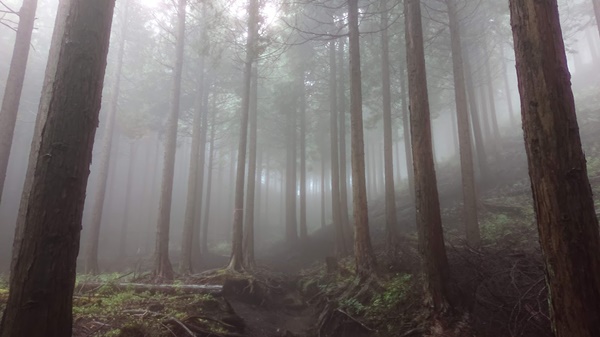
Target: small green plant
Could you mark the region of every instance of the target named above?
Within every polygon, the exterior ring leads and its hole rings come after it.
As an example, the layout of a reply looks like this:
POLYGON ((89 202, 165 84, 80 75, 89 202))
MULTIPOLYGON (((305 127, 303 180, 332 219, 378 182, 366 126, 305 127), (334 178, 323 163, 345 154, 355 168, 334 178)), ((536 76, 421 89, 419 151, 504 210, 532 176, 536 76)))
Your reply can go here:
POLYGON ((339 304, 340 308, 346 311, 351 315, 361 315, 366 312, 367 308, 366 306, 362 304, 359 300, 353 297, 349 298, 345 298, 339 301, 339 304))
POLYGON ((398 274, 388 282, 385 285, 385 291, 373 297, 370 305, 368 314, 372 317, 376 317, 381 315, 385 315, 389 312, 393 312, 407 297, 412 284, 412 275, 408 274, 398 274))

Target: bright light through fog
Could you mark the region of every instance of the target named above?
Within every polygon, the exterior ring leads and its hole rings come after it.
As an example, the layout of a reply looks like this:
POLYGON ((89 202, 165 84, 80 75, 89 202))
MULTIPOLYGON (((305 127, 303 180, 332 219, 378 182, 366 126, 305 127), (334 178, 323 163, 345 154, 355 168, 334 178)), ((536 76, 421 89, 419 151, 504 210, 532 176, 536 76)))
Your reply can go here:
POLYGON ((138 0, 141 4, 147 7, 154 8, 158 6, 160 4, 161 0, 138 0))

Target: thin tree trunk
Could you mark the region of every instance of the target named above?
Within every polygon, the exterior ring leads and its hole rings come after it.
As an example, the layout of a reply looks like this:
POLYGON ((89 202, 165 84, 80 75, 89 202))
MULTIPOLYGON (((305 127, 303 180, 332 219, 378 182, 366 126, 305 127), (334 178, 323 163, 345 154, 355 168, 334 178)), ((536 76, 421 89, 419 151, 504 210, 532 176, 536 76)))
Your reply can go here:
POLYGON ((600 0, 592 0, 593 5, 594 9, 595 19, 596 17, 596 23, 599 35, 600 35, 600 0))
POLYGON ((202 136, 204 127, 203 122, 203 115, 206 115, 206 108, 204 105, 204 100, 205 92, 209 90, 206 85, 205 76, 205 62, 204 53, 200 57, 199 73, 198 82, 197 100, 193 118, 192 140, 188 176, 186 204, 182 240, 182 253, 180 265, 180 272, 183 274, 193 274, 193 245, 194 241, 196 223, 199 222, 200 217, 197 217, 198 212, 197 208, 201 208, 201 196, 203 192, 201 186, 200 182, 203 178, 204 159, 201 155, 200 147, 206 145, 202 140, 202 136), (198 171, 201 166, 201 172, 198 171))
POLYGON ((18 250, 14 254, 14 262, 9 287, 10 291, 0 326, 0 337, 24 336, 33 337, 63 337, 72 335, 72 299, 75 283, 77 258, 86 187, 92 155, 93 142, 98 119, 114 5, 114 1, 81 0, 69 3, 64 12, 58 15, 56 33, 63 32, 60 39, 54 35, 50 55, 58 60, 49 59, 45 84, 53 83, 53 89, 44 87, 43 94, 52 97, 43 97, 40 104, 43 123, 43 132, 39 144, 39 152, 34 161, 31 188, 24 190, 30 193, 21 230, 17 229, 18 250))
POLYGON ((499 130, 499 126, 497 118, 497 114, 495 100, 495 95, 494 78, 491 71, 490 60, 491 56, 489 52, 488 41, 484 41, 485 69, 487 81, 488 96, 490 107, 490 114, 492 125, 492 129, 494 136, 496 145, 501 139, 499 130))
POLYGON ((506 63, 506 62, 503 55, 502 56, 502 68, 503 78, 505 89, 505 93, 506 103, 508 107, 509 114, 510 120, 510 125, 513 126, 517 125, 516 116, 515 118, 515 113, 512 100, 512 96, 510 88, 510 84, 508 78, 506 63))
POLYGON ((216 92, 213 92, 211 113, 210 134, 210 139, 209 146, 210 146, 207 170, 208 168, 207 181, 206 196, 205 209, 202 229, 201 242, 201 255, 205 256, 209 253, 208 242, 208 233, 211 205, 211 201, 213 197, 212 188, 212 180, 215 151, 215 138, 216 108, 215 104, 216 98, 216 92))
POLYGON ((286 181, 285 192, 286 208, 285 206, 286 214, 285 226, 286 228, 286 242, 290 244, 294 243, 298 240, 297 221, 296 211, 297 179, 297 175, 296 168, 297 164, 296 147, 297 127, 296 104, 291 105, 293 106, 286 106, 282 108, 287 110, 286 115, 287 123, 287 138, 286 143, 287 147, 286 152, 286 181))
POLYGON ((452 55, 456 110, 456 118, 458 122, 458 133, 460 148, 461 176, 462 180, 463 202, 463 212, 465 224, 467 244, 471 247, 476 248, 480 246, 481 240, 477 212, 477 201, 471 139, 471 133, 464 72, 459 21, 455 0, 447 0, 452 55))
POLYGON ((305 78, 304 69, 301 69, 298 80, 299 82, 300 98, 300 105, 299 109, 300 115, 300 189, 299 187, 300 195, 300 240, 305 243, 308 235, 307 222, 307 204, 306 206, 307 199, 306 192, 307 194, 306 181, 306 122, 306 97, 305 78))
POLYGON ((321 207, 321 229, 325 229, 326 224, 325 215, 325 202, 326 198, 325 191, 325 157, 324 142, 322 142, 321 157, 321 168, 320 185, 321 207))
POLYGON ((255 56, 255 45, 258 33, 258 25, 259 5, 258 0, 248 0, 248 31, 246 45, 246 58, 244 64, 242 104, 240 114, 240 136, 239 140, 235 192, 235 199, 232 238, 232 252, 228 268, 235 271, 242 271, 244 262, 243 251, 243 232, 244 198, 245 174, 248 129, 250 105, 251 87, 252 67, 255 56))
POLYGON ((449 270, 444 242, 432 147, 430 117, 424 52, 420 0, 405 0, 405 25, 407 54, 408 82, 411 112, 411 129, 414 164, 417 223, 419 238, 419 249, 422 257, 423 267, 425 274, 425 284, 426 304, 430 305, 435 312, 443 312, 448 308, 447 289, 449 270))
POLYGON ((464 61, 463 66, 467 67, 464 69, 466 88, 468 92, 468 97, 470 110, 470 114, 472 125, 475 142, 475 147, 477 155, 477 159, 481 181, 484 182, 488 181, 489 177, 489 168, 482 131, 480 117, 478 110, 477 102, 473 80, 473 75, 469 60, 469 52, 467 48, 464 54, 464 61))
POLYGON ((0 109, 0 202, 2 196, 13 139, 20 102, 25 76, 37 6, 37 0, 24 0, 21 8, 18 14, 19 20, 11 62, 3 98, 2 105, 0 109))
POLYGON ((346 80, 345 74, 344 59, 345 50, 344 49, 344 38, 340 38, 338 41, 339 45, 338 50, 339 75, 340 79, 338 82, 339 86, 339 117, 339 162, 340 174, 339 178, 340 184, 340 206, 341 220, 345 229, 347 228, 349 233, 352 230, 349 217, 348 202, 347 174, 346 143, 346 100, 344 84, 346 80))
POLYGON ((365 175, 364 140, 363 130, 362 101, 359 36, 358 15, 358 0, 348 0, 349 51, 351 100, 350 108, 351 114, 351 152, 353 188, 353 203, 355 231, 354 249, 357 274, 363 279, 369 277, 375 270, 376 262, 371 245, 369 229, 367 198, 365 175))
POLYGON ((169 257, 169 238, 174 172, 176 148, 178 123, 180 106, 181 84, 184 55, 185 38, 186 0, 178 0, 177 17, 176 55, 173 78, 171 97, 171 105, 166 127, 165 146, 161 192, 159 207, 159 214, 157 224, 157 232, 155 256, 154 274, 158 279, 173 280, 173 271, 169 257))
POLYGON ((414 203, 415 199, 414 191, 414 176, 411 140, 410 123, 410 116, 409 114, 407 92, 405 79, 407 74, 405 67, 406 60, 402 60, 400 63, 400 72, 401 76, 400 80, 400 84, 402 111, 402 117, 403 135, 407 174, 409 193, 411 203, 414 203))
POLYGON ((510 7, 516 58, 516 65, 519 84, 524 135, 540 241, 546 269, 546 276, 549 292, 550 314, 556 337, 596 337, 600 331, 600 238, 592 193, 587 173, 585 156, 582 150, 573 96, 556 0, 541 1, 527 0, 510 0, 510 7))
POLYGON ((339 164, 339 156, 338 152, 339 146, 338 138, 337 101, 337 87, 336 62, 336 53, 335 40, 329 41, 329 62, 330 74, 329 81, 330 93, 329 97, 330 103, 330 144, 331 170, 331 185, 332 219, 335 231, 335 250, 338 257, 342 257, 346 255, 348 251, 346 245, 345 235, 341 215, 339 164))
POLYGON ((124 5, 121 18, 121 35, 119 40, 117 62, 113 79, 111 86, 111 97, 109 109, 106 118, 106 122, 103 139, 101 145, 101 149, 97 191, 95 197, 92 210, 92 215, 89 234, 87 241, 86 268, 87 273, 95 274, 99 273, 98 255, 100 230, 104 208, 109 167, 110 168, 112 143, 114 135, 114 125, 119 101, 121 77, 128 27, 128 22, 129 0, 124 5))
POLYGON ((383 113, 384 144, 385 202, 386 226, 386 250, 392 254, 397 240, 397 222, 395 196, 393 157, 392 123, 391 106, 391 96, 390 75, 389 58, 388 17, 387 0, 381 0, 381 53, 382 59, 381 63, 382 83, 383 113))
POLYGON ((134 140, 130 140, 130 145, 128 169, 126 192, 124 206, 125 213, 123 218, 123 222, 121 227, 119 251, 119 259, 121 260, 127 256, 127 237, 129 225, 132 216, 130 206, 131 193, 133 186, 135 164, 137 156, 137 145, 134 140))
POLYGON ((254 252, 255 242, 254 228, 255 212, 256 169, 257 163, 257 129, 258 99, 258 73, 257 69, 258 65, 253 66, 252 74, 250 100, 249 123, 249 138, 248 169, 248 176, 246 194, 246 208, 244 224, 244 266, 251 269, 255 266, 255 256, 254 252))

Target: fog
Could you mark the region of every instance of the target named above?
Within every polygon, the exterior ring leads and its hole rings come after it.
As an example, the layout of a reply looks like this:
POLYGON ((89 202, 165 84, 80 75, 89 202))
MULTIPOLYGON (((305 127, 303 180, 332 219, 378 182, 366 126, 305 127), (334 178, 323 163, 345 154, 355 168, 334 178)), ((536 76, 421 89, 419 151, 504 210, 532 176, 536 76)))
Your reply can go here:
MULTIPOLYGON (((170 104, 175 34, 173 2, 131 0, 127 23, 123 22, 124 1, 117 2, 103 97, 84 209, 79 264, 83 263, 95 199, 100 185, 99 172, 103 138, 113 137, 99 241, 101 271, 122 271, 134 265, 148 265, 154 252, 164 156, 165 126, 170 104), (127 25, 123 66, 114 133, 108 134, 105 127, 113 93, 110 86, 115 76, 119 43, 123 24, 127 25)), ((295 71, 302 66, 304 73, 306 124, 306 220, 309 236, 332 222, 331 167, 327 46, 330 40, 319 21, 308 18, 318 6, 314 5, 302 15, 294 14, 298 9, 287 3, 270 0, 264 3, 260 31, 262 49, 258 63, 257 109, 258 113, 257 185, 255 195, 255 237, 258 256, 285 240, 289 208, 286 204, 287 153, 294 147, 295 222, 300 222, 301 119, 296 110, 295 71), (290 113, 294 119, 295 139, 291 145, 287 120, 290 113)), ((170 251, 174 264, 180 257, 189 178, 194 113, 206 114, 204 156, 198 162, 205 167, 201 195, 197 200, 195 223, 200 228, 207 218, 209 250, 216 255, 229 256, 231 249, 231 234, 234 210, 235 171, 239 133, 239 111, 241 102, 246 12, 242 1, 215 1, 202 15, 200 2, 190 1, 187 17, 186 40, 170 220, 170 251), (205 72, 205 83, 199 83, 200 72, 205 72), (199 97, 199 87, 203 88, 205 97, 199 97)), ((484 126, 483 136, 488 150, 506 139, 516 139, 521 147, 520 107, 507 8, 465 9, 465 25, 480 20, 488 23, 489 30, 465 29, 465 43, 484 40, 488 50, 471 47, 469 66, 473 74, 477 107, 490 123, 490 108, 494 108, 501 139, 495 138, 492 124, 484 126), (486 87, 491 83, 493 96, 491 101, 486 87), (508 105, 507 96, 512 97, 512 106, 508 105), (486 60, 491 74, 486 74, 486 60)), ((32 45, 0 209, 0 271, 8 272, 13 236, 32 138, 57 1, 40 0, 32 45)), ((449 37, 443 13, 436 12, 434 0, 430 11, 424 11, 425 33, 435 159, 439 175, 458 174, 458 144, 449 37)), ((384 152, 381 104, 380 40, 376 4, 364 5, 361 41, 365 134, 366 179, 369 205, 379 205, 384 199, 384 152)), ((591 13, 589 1, 563 1, 560 8, 575 96, 586 95, 600 84, 600 41, 596 27, 587 13, 591 13)), ((402 105, 407 104, 400 89, 401 67, 404 57, 401 7, 391 9, 390 42, 392 84, 393 158, 397 199, 409 198, 407 164, 403 134, 402 105)), ((347 204, 352 215, 352 172, 350 162, 350 133, 348 59, 343 55, 340 82, 343 86, 345 110, 345 163, 339 163, 346 170, 347 204)), ((15 34, 8 26, 15 26, 9 22, 0 29, 0 90, 4 91, 15 34)), ((9 0, 5 4, 18 8, 19 1, 9 0)), ((506 159, 523 163, 524 157, 506 159)), ((337 33, 346 34, 343 26, 337 33)))

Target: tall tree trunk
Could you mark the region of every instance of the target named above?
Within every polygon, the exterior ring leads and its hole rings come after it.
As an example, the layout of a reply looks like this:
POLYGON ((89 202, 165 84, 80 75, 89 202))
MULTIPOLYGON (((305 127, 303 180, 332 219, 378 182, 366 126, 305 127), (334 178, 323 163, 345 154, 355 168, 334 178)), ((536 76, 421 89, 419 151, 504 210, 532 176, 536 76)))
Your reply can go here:
POLYGON ((208 169, 205 208, 201 239, 201 255, 205 256, 209 253, 208 244, 208 235, 209 219, 211 207, 211 201, 213 197, 212 190, 212 180, 215 151, 215 138, 216 108, 215 104, 216 98, 216 92, 213 92, 211 113, 210 134, 210 139, 209 144, 210 148, 209 152, 207 170, 208 169))
POLYGON ((300 102, 299 110, 300 116, 300 189, 299 187, 300 195, 300 238, 304 243, 306 240, 308 235, 307 222, 307 204, 306 206, 307 199, 306 192, 307 194, 306 181, 306 103, 306 96, 305 79, 304 68, 302 68, 298 77, 299 84, 300 98, 299 96, 300 102))
POLYGON ((392 117, 391 112, 391 95, 390 76, 389 57, 388 18, 387 0, 381 0, 381 53, 382 59, 381 63, 382 85, 383 111, 384 146, 385 196, 386 232, 386 250, 392 254, 397 238, 397 222, 395 198, 394 170, 393 163, 392 117))
POLYGON ((121 227, 119 251, 119 259, 121 260, 127 256, 127 249, 128 231, 130 221, 131 223, 132 214, 131 216, 132 211, 129 206, 130 206, 131 193, 133 188, 133 184, 135 168, 135 164, 137 156, 137 145, 134 140, 130 140, 130 145, 127 181, 126 189, 126 193, 125 197, 124 206, 125 213, 123 218, 123 222, 121 227))
POLYGON ((200 74, 198 78, 199 83, 198 86, 196 107, 194 112, 191 149, 189 167, 187 189, 186 206, 182 239, 182 253, 180 265, 180 272, 183 274, 189 274, 193 273, 193 248, 194 238, 198 233, 195 232, 196 223, 201 219, 197 216, 198 212, 197 208, 201 208, 202 185, 200 182, 203 178, 204 159, 201 155, 201 147, 205 146, 205 142, 202 141, 202 137, 204 126, 202 122, 207 109, 204 105, 204 93, 208 90, 205 79, 204 62, 205 64, 203 53, 200 57, 200 74), (200 166, 203 169, 199 170, 200 166))
POLYGON ((244 204, 245 171, 248 130, 250 103, 252 68, 255 56, 255 45, 258 35, 258 26, 259 4, 258 0, 248 0, 248 31, 246 45, 246 57, 244 62, 242 106, 240 112, 240 133, 237 164, 235 191, 235 197, 232 238, 232 252, 228 268, 235 271, 242 271, 244 259, 243 256, 243 226, 244 204))
POLYGON ((285 206, 286 214, 285 226, 286 230, 286 242, 290 244, 295 243, 298 238, 296 206, 297 184, 297 175, 296 168, 297 164, 296 147, 297 120, 296 111, 297 107, 295 103, 290 106, 286 106, 282 108, 287 110, 287 128, 286 169, 286 183, 285 192, 286 208, 285 206))
POLYGON ((19 18, 14 47, 9 71, 1 108, 0 109, 0 202, 2 196, 12 144, 20 102, 24 81, 29 53, 37 5, 37 0, 24 0, 21 8, 18 14, 19 18))
MULTIPOLYGON (((15 270, 18 254, 23 238, 29 200, 32 190, 37 160, 39 153, 42 134, 47 118, 50 104, 55 89, 54 84, 56 80, 55 75, 57 71, 59 57, 61 50, 61 41, 63 37, 69 12, 71 0, 63 0, 59 3, 46 67, 40 101, 36 118, 34 131, 31 143, 23 189, 20 201, 18 214, 15 231, 12 251, 11 270, 15 270)), ((13 274, 11 272, 10 279, 12 283, 13 274)))
POLYGON ((600 238, 592 193, 588 179, 585 156, 582 150, 573 96, 556 0, 541 1, 527 0, 510 0, 510 8, 516 58, 516 65, 520 91, 523 128, 530 175, 541 246, 546 268, 546 275, 550 296, 550 311, 556 337, 576 336, 581 337, 599 336, 600 328, 600 238))
POLYGON ((92 210, 92 215, 89 234, 87 241, 87 247, 85 268, 87 273, 96 274, 99 272, 98 255, 100 230, 105 201, 109 167, 110 167, 112 143, 114 135, 114 128, 120 92, 121 74, 122 72, 128 26, 128 22, 129 0, 124 5, 121 18, 121 35, 119 40, 117 61, 113 78, 111 85, 111 98, 108 112, 107 113, 101 151, 98 178, 98 184, 92 210))
POLYGON ((23 239, 17 245, 10 283, 10 292, 0 326, 0 337, 22 336, 35 337, 64 337, 72 335, 72 297, 75 284, 77 258, 86 187, 92 155, 92 146, 98 120, 114 4, 114 1, 81 0, 71 2, 59 16, 58 31, 65 31, 61 38, 53 37, 50 55, 59 59, 48 61, 46 84, 53 83, 53 89, 44 88, 43 93, 52 97, 42 97, 40 113, 47 118, 43 125, 37 158, 33 167, 34 172, 22 231, 17 230, 16 239, 23 239))
POLYGON ((181 85, 184 54, 185 39, 186 0, 178 0, 177 19, 176 53, 171 96, 171 105, 166 127, 165 148, 160 201, 159 208, 159 214, 157 224, 157 232, 155 256, 154 274, 158 279, 173 280, 173 270, 169 258, 169 242, 170 220, 172 200, 177 134, 180 105, 181 85))
POLYGON ((465 49, 463 66, 467 67, 464 70, 466 87, 468 92, 469 108, 475 142, 475 147, 477 155, 477 159, 481 181, 486 182, 489 178, 489 168, 482 131, 480 116, 478 109, 474 83, 473 82, 473 74, 469 59, 469 53, 468 49, 465 49))
POLYGON ((477 203, 471 139, 471 133, 464 73, 460 31, 458 14, 455 0, 447 0, 450 33, 452 54, 455 97, 458 126, 458 135, 459 139, 463 201, 464 201, 463 212, 466 230, 466 235, 467 243, 470 247, 477 248, 481 245, 481 240, 477 212, 477 203))
POLYGON ((406 37, 408 78, 411 113, 411 124, 412 146, 414 162, 416 209, 419 240, 419 248, 422 258, 425 275, 425 282, 426 304, 430 305, 435 312, 444 312, 448 307, 447 290, 449 274, 448 262, 445 249, 436 179, 432 149, 431 128, 424 52, 420 0, 405 0, 405 26, 406 37))
POLYGON ((491 71, 490 60, 491 56, 489 50, 488 41, 484 41, 484 50, 485 68, 487 83, 488 96, 490 108, 490 114, 492 125, 492 130, 494 135, 496 147, 498 147, 498 143, 501 139, 500 134, 495 101, 495 95, 494 78, 491 71))
POLYGON ((369 230, 367 197, 365 177, 364 139, 363 130, 361 76, 358 14, 358 0, 348 0, 349 51, 351 102, 350 106, 351 116, 351 152, 353 188, 353 203, 355 231, 354 249, 357 275, 362 278, 368 277, 373 273, 376 266, 376 261, 372 250, 369 230))
POLYGON ((332 218, 333 224, 335 231, 335 246, 336 254, 340 257, 345 256, 348 252, 346 244, 344 227, 342 223, 341 212, 339 166, 339 155, 338 153, 339 145, 338 141, 337 98, 336 52, 335 40, 329 41, 329 60, 330 76, 329 80, 330 92, 329 96, 330 104, 330 145, 331 167, 331 186, 332 218))
POLYGON ((256 170, 257 162, 257 125, 258 103, 258 73, 257 69, 258 65, 254 65, 252 72, 249 119, 249 138, 248 169, 248 176, 246 194, 246 208, 244 224, 244 266, 251 269, 255 266, 255 256, 254 252, 255 240, 254 230, 255 210, 256 170))
POLYGON ((339 117, 339 163, 340 173, 339 177, 340 185, 340 207, 341 219, 344 229, 348 229, 347 232, 351 232, 350 220, 349 220, 347 179, 346 140, 346 100, 344 84, 346 80, 345 74, 344 59, 345 50, 344 49, 344 37, 337 40, 339 44, 338 51, 339 74, 340 78, 338 82, 339 86, 338 94, 339 98, 339 117))

